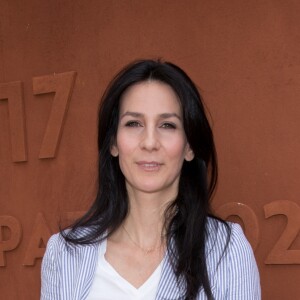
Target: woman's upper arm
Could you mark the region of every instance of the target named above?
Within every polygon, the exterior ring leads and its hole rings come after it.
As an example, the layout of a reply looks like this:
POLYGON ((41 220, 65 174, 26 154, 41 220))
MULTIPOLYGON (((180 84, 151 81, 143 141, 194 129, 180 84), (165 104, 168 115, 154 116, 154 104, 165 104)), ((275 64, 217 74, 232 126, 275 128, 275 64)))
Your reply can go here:
POLYGON ((42 261, 41 274, 41 300, 54 300, 59 299, 59 278, 58 263, 59 241, 60 238, 58 234, 52 236, 49 240, 47 244, 46 251, 42 261))
POLYGON ((231 237, 228 250, 229 262, 228 271, 230 275, 229 280, 228 299, 232 300, 236 299, 251 300, 257 300, 261 299, 261 294, 260 279, 258 270, 255 258, 251 247, 245 236, 241 227, 237 224, 232 224, 232 230, 231 237))

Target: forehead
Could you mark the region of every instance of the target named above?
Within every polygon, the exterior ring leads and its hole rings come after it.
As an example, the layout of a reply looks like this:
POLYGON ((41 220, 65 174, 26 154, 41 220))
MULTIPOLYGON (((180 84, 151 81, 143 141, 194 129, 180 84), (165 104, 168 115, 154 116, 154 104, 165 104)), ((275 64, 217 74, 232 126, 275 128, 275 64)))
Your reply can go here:
POLYGON ((133 85, 127 89, 124 93, 121 98, 120 109, 120 115, 128 111, 139 112, 146 114, 176 113, 181 115, 181 110, 179 98, 175 92, 172 87, 164 83, 157 81, 150 81, 141 82, 133 85))

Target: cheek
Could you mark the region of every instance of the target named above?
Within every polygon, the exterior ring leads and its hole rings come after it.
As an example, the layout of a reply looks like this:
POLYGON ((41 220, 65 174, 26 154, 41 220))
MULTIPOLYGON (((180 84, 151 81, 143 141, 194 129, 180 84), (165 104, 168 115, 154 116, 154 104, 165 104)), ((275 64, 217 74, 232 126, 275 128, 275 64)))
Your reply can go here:
POLYGON ((178 140, 167 144, 168 153, 169 157, 175 160, 175 159, 180 161, 185 159, 184 158, 186 150, 186 146, 187 144, 181 139, 178 140))
POLYGON ((132 153, 132 149, 133 149, 135 144, 135 140, 131 138, 126 137, 126 139, 123 135, 119 135, 118 137, 117 135, 117 146, 119 153, 120 156, 126 155, 127 156, 132 153))

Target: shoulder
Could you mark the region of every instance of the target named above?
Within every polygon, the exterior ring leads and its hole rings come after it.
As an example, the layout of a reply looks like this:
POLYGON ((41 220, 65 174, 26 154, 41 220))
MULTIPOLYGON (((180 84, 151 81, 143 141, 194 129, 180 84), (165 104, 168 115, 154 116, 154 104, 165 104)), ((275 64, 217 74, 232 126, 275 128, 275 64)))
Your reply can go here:
POLYGON ((245 255, 247 254, 252 256, 253 255, 253 251, 251 246, 246 237, 240 225, 235 223, 230 223, 231 229, 231 235, 230 239, 229 248, 233 251, 238 251, 240 254, 240 256, 245 255))
MULTIPOLYGON (((78 264, 79 261, 83 260, 83 258, 88 261, 94 261, 97 256, 98 251, 101 243, 77 245, 69 243, 65 240, 64 235, 68 233, 68 231, 64 231, 61 233, 57 233, 51 236, 47 244, 45 253, 42 262, 42 273, 47 269, 57 270, 66 265, 78 264)), ((84 234, 84 230, 77 233, 80 234, 84 234)))
POLYGON ((239 224, 227 222, 223 222, 209 217, 207 229, 208 233, 207 244, 207 262, 208 270, 211 276, 216 294, 217 292, 229 295, 229 299, 247 299, 252 300, 260 299, 260 281, 259 274, 254 254, 251 246, 244 234, 243 230, 239 224))
POLYGON ((210 247, 217 246, 217 247, 234 248, 246 248, 252 250, 250 245, 240 225, 236 223, 221 221, 215 218, 209 217, 207 223, 207 242, 210 247))
POLYGON ((257 269, 256 263, 252 247, 245 236, 243 230, 239 224, 228 222, 224 222, 209 217, 207 227, 206 255, 208 262, 214 270, 223 267, 233 273, 233 272, 238 273, 240 268, 252 268, 252 270, 257 269))
POLYGON ((231 223, 231 235, 228 246, 228 259, 230 266, 230 271, 233 275, 235 273, 240 274, 245 272, 249 274, 257 274, 258 276, 258 271, 256 261, 253 250, 244 233, 240 225, 239 224, 231 223))
POLYGON ((239 224, 230 222, 222 222, 217 219, 209 218, 208 224, 209 224, 208 228, 210 228, 209 234, 211 239, 213 239, 212 243, 220 247, 224 248, 225 252, 223 253, 230 256, 234 255, 235 259, 237 259, 249 256, 253 257, 253 252, 252 248, 245 235, 243 230, 239 224))
MULTIPOLYGON (((50 238, 47 243, 45 256, 49 256, 53 257, 58 256, 63 253, 65 252, 69 253, 73 253, 76 249, 92 247, 96 245, 77 245, 70 243, 69 243, 65 240, 64 236, 67 236, 70 231, 71 230, 67 229, 63 231, 52 235, 50 238)), ((89 232, 89 228, 81 228, 76 231, 76 237, 80 238, 89 232)))
MULTIPOLYGON (((99 250, 100 243, 81 245, 76 245, 66 242, 64 235, 68 233, 68 231, 52 235, 48 241, 45 254, 43 258, 41 272, 41 281, 42 285, 41 290, 41 299, 61 299, 60 296, 62 292, 66 295, 72 295, 74 294, 74 288, 81 289, 84 284, 90 285, 96 266, 99 250)), ((84 232, 77 231, 78 234, 84 234, 84 232)), ((70 296, 70 300, 74 298, 70 296)))
POLYGON ((206 228, 206 251, 210 252, 213 250, 221 253, 227 247, 232 235, 233 227, 235 227, 233 223, 225 222, 218 219, 212 217, 208 217, 207 219, 206 228))
POLYGON ((47 258, 47 260, 52 260, 52 261, 56 260, 57 256, 62 252, 67 251, 68 247, 65 240, 61 234, 59 233, 55 233, 57 234, 52 235, 48 241, 47 243, 46 250, 43 260, 44 262, 47 258))

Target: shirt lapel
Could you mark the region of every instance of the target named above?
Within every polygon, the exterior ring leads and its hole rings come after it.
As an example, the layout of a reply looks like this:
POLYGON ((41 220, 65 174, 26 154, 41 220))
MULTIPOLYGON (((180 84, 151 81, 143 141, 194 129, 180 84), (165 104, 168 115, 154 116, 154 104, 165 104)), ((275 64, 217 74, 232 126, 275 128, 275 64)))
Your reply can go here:
POLYGON ((178 280, 173 270, 171 260, 169 254, 167 253, 164 258, 162 271, 156 296, 156 300, 179 300, 184 299, 185 290, 185 286, 183 282, 183 280, 178 280))
POLYGON ((95 275, 96 265, 98 260, 99 244, 90 245, 78 246, 74 249, 70 249, 63 254, 66 256, 62 258, 65 263, 64 268, 65 269, 62 273, 62 286, 66 287, 62 292, 61 299, 66 300, 83 300, 87 298, 89 292, 95 275), (71 251, 71 254, 66 252, 71 251))

